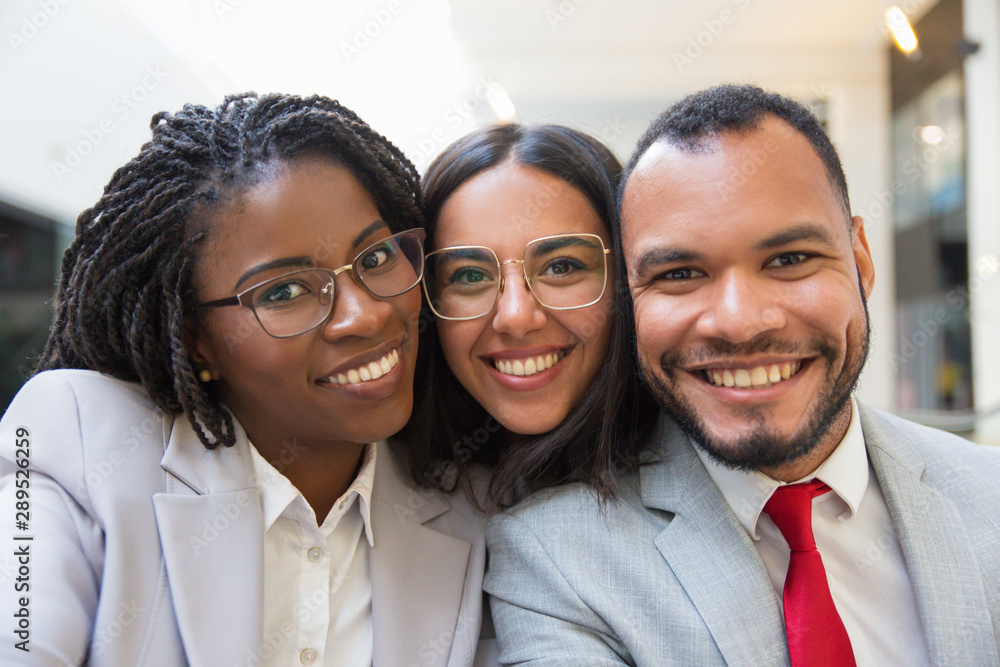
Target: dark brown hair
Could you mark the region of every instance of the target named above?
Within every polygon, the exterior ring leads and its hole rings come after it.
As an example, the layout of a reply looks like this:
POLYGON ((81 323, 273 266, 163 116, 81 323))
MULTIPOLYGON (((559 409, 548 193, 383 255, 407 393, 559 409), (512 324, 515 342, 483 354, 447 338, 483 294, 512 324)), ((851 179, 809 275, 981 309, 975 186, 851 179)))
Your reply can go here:
POLYGON ((353 112, 328 98, 246 94, 229 96, 217 109, 188 104, 178 113, 158 112, 151 121, 152 138, 133 159, 116 171, 97 203, 78 216, 75 239, 64 254, 56 302, 55 320, 34 372, 64 368, 92 369, 125 381, 140 382, 157 406, 171 414, 185 413, 202 443, 209 448, 236 443, 232 419, 210 386, 198 381, 183 339, 185 324, 195 316, 196 295, 192 283, 200 245, 211 231, 210 215, 239 192, 265 178, 267 164, 313 158, 327 159, 350 170, 372 197, 383 218, 396 231, 422 225, 418 175, 404 155, 384 137, 375 132, 353 112))
MULTIPOLYGON (((630 298, 621 261, 617 261, 608 294, 613 300, 609 350, 597 376, 617 367, 625 380, 616 386, 594 381, 560 426, 536 438, 506 433, 461 385, 445 361, 431 312, 424 306, 414 412, 405 432, 410 442, 412 472, 416 481, 453 491, 468 463, 477 462, 495 467, 486 503, 491 509, 506 506, 527 492, 572 481, 582 481, 606 499, 615 496, 613 470, 629 461, 657 409, 642 389, 632 348, 633 330, 630 298)), ((585 195, 613 237, 614 256, 621 257, 614 198, 622 167, 607 146, 579 131, 556 125, 534 126, 502 125, 475 131, 450 145, 431 164, 422 180, 428 240, 432 241, 437 219, 446 201, 461 185, 483 171, 507 163, 533 167, 555 175, 585 195)))

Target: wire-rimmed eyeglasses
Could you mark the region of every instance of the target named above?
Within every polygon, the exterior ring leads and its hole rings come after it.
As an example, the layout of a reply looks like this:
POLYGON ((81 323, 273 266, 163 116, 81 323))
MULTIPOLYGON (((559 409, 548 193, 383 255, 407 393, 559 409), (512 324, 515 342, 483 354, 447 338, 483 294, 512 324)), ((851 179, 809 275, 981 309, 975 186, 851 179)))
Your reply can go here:
POLYGON ((439 249, 426 255, 423 282, 430 307, 436 316, 446 320, 471 320, 491 313, 504 286, 504 278, 501 273, 502 266, 511 263, 521 263, 525 283, 540 305, 551 310, 568 310, 582 308, 595 304, 604 296, 607 280, 607 257, 610 253, 599 236, 592 234, 562 234, 535 239, 526 245, 522 259, 499 260, 495 252, 486 246, 455 246, 439 249))
POLYGON ((369 246, 360 252, 350 264, 335 269, 317 268, 299 269, 256 284, 233 296, 201 303, 196 307, 203 309, 232 306, 242 306, 251 309, 264 331, 274 338, 285 338, 297 336, 317 328, 326 321, 333 309, 336 276, 350 269, 357 283, 373 296, 380 298, 390 298, 407 292, 420 282, 424 266, 423 242, 425 235, 424 229, 412 229, 392 235, 369 246))

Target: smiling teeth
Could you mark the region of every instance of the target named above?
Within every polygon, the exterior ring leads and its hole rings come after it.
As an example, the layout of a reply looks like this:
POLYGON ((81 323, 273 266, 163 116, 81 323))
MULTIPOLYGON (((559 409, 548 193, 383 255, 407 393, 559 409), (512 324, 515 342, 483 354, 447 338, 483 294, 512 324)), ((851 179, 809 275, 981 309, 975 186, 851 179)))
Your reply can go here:
POLYGON ((773 364, 765 366, 759 366, 749 370, 743 369, 711 369, 703 371, 703 375, 715 386, 746 388, 764 388, 772 386, 795 375, 801 369, 801 362, 786 362, 779 364, 773 364))
POLYGON ((378 379, 392 370, 399 363, 399 350, 395 349, 378 360, 330 377, 325 380, 333 384, 358 384, 362 382, 378 379))
POLYGON ((495 359, 493 363, 495 368, 502 373, 507 375, 522 376, 530 376, 546 370, 551 367, 565 356, 565 351, 556 352, 523 359, 495 359))

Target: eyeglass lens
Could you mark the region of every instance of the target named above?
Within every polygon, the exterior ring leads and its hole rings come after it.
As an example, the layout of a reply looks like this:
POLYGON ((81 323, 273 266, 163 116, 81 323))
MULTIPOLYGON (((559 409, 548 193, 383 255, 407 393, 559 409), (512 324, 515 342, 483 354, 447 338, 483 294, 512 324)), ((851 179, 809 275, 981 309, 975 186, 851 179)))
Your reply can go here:
MULTIPOLYGON (((326 320, 333 308, 334 274, 329 269, 302 269, 273 279, 254 288, 250 297, 250 303, 258 320, 267 333, 276 337, 290 337, 309 331, 326 320)), ((416 235, 404 232, 393 236, 370 246, 359 254, 352 265, 355 277, 375 296, 386 298, 399 295, 415 286, 420 280, 423 263, 423 250, 420 238, 416 235)))
MULTIPOLYGON (((534 295, 542 306, 554 309, 566 309, 584 307, 597 301, 604 291, 606 266, 604 248, 599 237, 586 235, 565 235, 535 240, 527 245, 524 254, 524 272, 534 295)), ((427 256, 424 282, 433 308, 442 318, 469 319, 487 314, 493 307, 500 289, 501 275, 498 259, 491 249, 483 247, 447 248, 427 256)))

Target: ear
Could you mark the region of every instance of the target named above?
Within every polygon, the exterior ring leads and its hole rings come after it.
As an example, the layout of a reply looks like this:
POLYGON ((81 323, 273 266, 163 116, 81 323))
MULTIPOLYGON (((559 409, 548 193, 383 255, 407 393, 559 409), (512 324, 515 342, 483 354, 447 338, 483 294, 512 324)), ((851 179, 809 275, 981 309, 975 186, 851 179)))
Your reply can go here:
POLYGON ((863 219, 859 216, 853 216, 852 221, 852 242, 854 255, 864 290, 866 299, 871 296, 875 280, 875 270, 868 242, 866 238, 863 219))
POLYGON ((194 365, 196 375, 202 370, 208 370, 212 375, 212 380, 218 380, 220 376, 216 353, 209 334, 202 323, 194 318, 185 318, 185 323, 182 340, 194 365))

